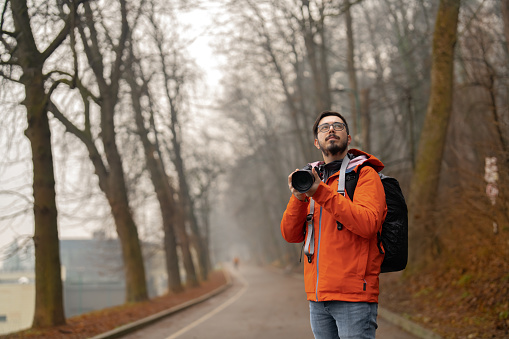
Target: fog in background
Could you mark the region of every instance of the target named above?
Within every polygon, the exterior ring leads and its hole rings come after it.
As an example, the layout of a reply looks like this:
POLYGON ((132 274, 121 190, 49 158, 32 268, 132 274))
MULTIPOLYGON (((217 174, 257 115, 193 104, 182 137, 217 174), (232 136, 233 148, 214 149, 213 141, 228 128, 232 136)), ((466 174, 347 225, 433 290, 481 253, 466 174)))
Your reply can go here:
MULTIPOLYGON (((187 182, 201 234, 208 234, 211 263, 231 260, 235 256, 258 263, 278 263, 284 266, 298 265, 301 247, 285 243, 280 235, 279 223, 290 194, 287 184, 287 174, 309 162, 321 160, 321 154, 314 148, 311 127, 318 112, 328 109, 340 111, 348 120, 353 138, 352 146, 373 153, 387 165, 384 173, 399 177, 404 193, 408 191, 429 96, 432 38, 438 1, 367 0, 363 1, 187 1, 167 3, 154 0, 130 5, 130 19, 140 16, 133 31, 139 86, 146 85, 152 96, 140 99, 149 139, 159 143, 166 175, 178 193, 179 185, 173 139, 178 133, 187 182), (162 51, 167 53, 172 95, 178 109, 178 129, 169 115, 172 108, 165 97, 163 71, 158 64, 157 37, 162 39, 162 51), (149 24, 150 18, 155 18, 161 30, 157 33, 149 24)), ((455 79, 458 83, 444 162, 449 172, 442 177, 447 187, 472 187, 464 178, 473 178, 481 187, 485 156, 497 156, 501 148, 496 131, 497 124, 507 124, 507 100, 505 91, 508 59, 500 1, 464 1, 459 25, 455 79), (497 122, 488 107, 499 106, 497 122)), ((24 98, 23 86, 3 79, 1 84, 0 159, 0 252, 3 258, 12 254, 6 250, 14 239, 22 247, 29 246, 33 231, 32 163, 29 141, 23 134, 27 124, 25 108, 19 104, 24 98)), ((109 237, 116 237, 115 223, 86 148, 53 114, 49 112, 55 175, 59 238, 90 237, 95 231, 102 231, 109 237)), ((163 233, 161 212, 136 130, 128 80, 121 80, 115 116, 115 138, 120 152, 129 202, 141 241, 162 246, 163 233)), ((78 126, 86 126, 83 101, 76 89, 61 85, 52 92, 52 100, 64 116, 78 126)), ((68 38, 45 63, 45 71, 64 69, 72 75, 74 64, 68 38)), ((40 12, 47 9, 32 7, 34 32, 41 48, 48 44, 47 35, 60 27, 58 23, 44 22, 48 15, 40 12)), ((78 42, 75 47, 80 75, 96 96, 100 95, 82 46, 78 42)), ((118 19, 103 1, 93 3, 94 12, 114 34, 118 29, 118 19)), ((104 146, 100 143, 99 110, 91 99, 90 130, 101 153, 104 146)), ((110 43, 102 30, 97 36, 104 47, 110 43)), ((4 47, 1 62, 9 61, 4 47)), ((114 58, 108 53, 105 64, 114 58)), ((12 77, 20 70, 10 69, 12 77)))

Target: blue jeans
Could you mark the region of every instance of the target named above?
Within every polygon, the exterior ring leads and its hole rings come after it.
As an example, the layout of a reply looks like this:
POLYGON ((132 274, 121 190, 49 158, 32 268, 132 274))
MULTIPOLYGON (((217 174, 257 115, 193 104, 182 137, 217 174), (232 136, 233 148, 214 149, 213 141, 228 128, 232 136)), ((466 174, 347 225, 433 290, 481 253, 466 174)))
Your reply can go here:
POLYGON ((315 339, 374 339, 376 330, 378 326, 376 321, 378 308, 378 303, 352 302, 334 301, 316 302, 310 301, 310 322, 315 339))

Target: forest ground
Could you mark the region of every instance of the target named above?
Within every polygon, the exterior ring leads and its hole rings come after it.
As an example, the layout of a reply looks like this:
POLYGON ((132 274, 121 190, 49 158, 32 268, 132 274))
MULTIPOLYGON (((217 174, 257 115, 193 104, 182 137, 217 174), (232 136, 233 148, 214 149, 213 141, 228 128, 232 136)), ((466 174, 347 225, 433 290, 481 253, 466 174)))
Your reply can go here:
POLYGON ((415 272, 408 270, 396 273, 385 273, 380 275, 380 306, 420 324, 445 338, 509 338, 509 229, 505 228, 495 235, 487 226, 482 230, 483 223, 468 224, 457 219, 455 225, 442 234, 439 250, 426 269, 415 272))
POLYGON ((509 338, 509 270, 505 264, 505 273, 501 267, 491 267, 493 275, 478 276, 453 270, 447 273, 433 272, 407 277, 397 273, 386 273, 381 276, 381 281, 379 305, 425 327, 445 338, 469 339, 474 338, 509 338))

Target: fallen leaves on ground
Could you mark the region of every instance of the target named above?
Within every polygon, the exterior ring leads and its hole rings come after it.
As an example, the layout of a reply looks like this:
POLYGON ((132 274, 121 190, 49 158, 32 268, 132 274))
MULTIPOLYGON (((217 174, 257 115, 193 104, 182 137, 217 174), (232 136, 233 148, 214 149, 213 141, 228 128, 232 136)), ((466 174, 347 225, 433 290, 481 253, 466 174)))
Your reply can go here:
POLYGON ((382 274, 380 280, 380 295, 379 302, 380 306, 420 324, 447 339, 496 338, 509 338, 509 264, 507 260, 499 261, 495 258, 480 265, 473 265, 471 260, 466 259, 468 266, 453 265, 448 269, 437 263, 436 270, 423 272, 405 277, 401 272, 382 274))

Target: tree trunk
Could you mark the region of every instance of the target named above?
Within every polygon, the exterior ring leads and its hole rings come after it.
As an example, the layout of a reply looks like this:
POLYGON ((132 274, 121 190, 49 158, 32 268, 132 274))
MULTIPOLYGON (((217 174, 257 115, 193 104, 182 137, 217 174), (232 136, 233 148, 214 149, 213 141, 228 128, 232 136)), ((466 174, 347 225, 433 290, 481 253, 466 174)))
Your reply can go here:
POLYGON ((291 87, 276 52, 273 47, 273 43, 270 34, 267 30, 266 19, 263 13, 261 13, 254 2, 249 2, 250 6, 257 16, 260 22, 260 36, 263 37, 263 48, 267 52, 281 83, 282 88, 284 92, 292 125, 294 130, 294 134, 297 140, 301 150, 300 157, 303 162, 311 157, 313 153, 312 143, 305 137, 306 129, 302 127, 307 125, 306 112, 303 98, 307 95, 303 89, 303 79, 301 67, 299 64, 299 57, 296 48, 295 40, 291 45, 292 51, 295 58, 293 65, 295 72, 297 90, 297 94, 292 93, 291 87), (298 108, 296 102, 300 103, 300 108, 298 108))
MULTIPOLYGON (((354 57, 354 45, 352 21, 349 0, 345 0, 345 19, 347 35, 347 67, 349 83, 350 88, 348 89, 350 101, 352 126, 350 133, 353 137, 354 143, 357 144, 361 141, 361 132, 358 125, 359 107, 359 96, 357 80, 354 57)), ((360 148, 365 146, 361 143, 360 148)))
POLYGON ((505 0, 501 0, 500 3, 501 7, 502 17, 504 25, 505 46, 505 50, 509 58, 509 1, 505 0))
MULTIPOLYGON (((490 152, 489 156, 496 156, 499 164, 499 168, 509 168, 509 147, 507 138, 504 132, 504 125, 503 118, 497 107, 495 79, 496 74, 491 74, 492 69, 488 67, 490 73, 487 91, 488 90, 490 101, 490 109, 492 116, 492 120, 496 131, 495 139, 498 144, 496 148, 502 150, 500 151, 490 152)), ((498 209, 505 223, 509 224, 509 173, 505 170, 499 171, 499 177, 498 182, 499 192, 498 205, 500 206, 498 209)))
MULTIPOLYGON (((409 22, 407 15, 408 11, 406 10, 404 1, 400 0, 396 3, 385 2, 388 11, 392 19, 394 29, 397 41, 397 46, 400 57, 400 63, 404 72, 404 82, 397 85, 402 93, 401 100, 406 100, 407 105, 403 106, 406 119, 401 120, 410 120, 408 129, 409 137, 409 151, 411 155, 413 167, 415 168, 415 158, 414 154, 418 148, 419 139, 414 137, 415 134, 419 135, 426 115, 426 110, 423 103, 430 98, 426 98, 426 91, 423 91, 422 80, 428 78, 427 73, 429 68, 427 58, 418 58, 415 50, 418 46, 423 51, 421 46, 426 46, 427 42, 420 37, 414 35, 413 23, 409 22), (415 65, 419 60, 426 63, 420 67, 415 65), (425 44, 413 44, 413 41, 421 41, 425 44), (423 71, 418 72, 419 68, 423 71)), ((404 124, 396 121, 403 131, 405 129, 404 124)), ((426 11, 421 4, 422 13, 426 16, 426 11)), ((426 19, 426 27, 428 22, 426 19)))
MULTIPOLYGON (((186 222, 189 222, 191 232, 194 237, 191 241, 195 247, 198 257, 202 280, 206 280, 208 276, 209 263, 208 258, 208 249, 200 233, 195 215, 193 209, 191 196, 188 188, 182 155, 181 154, 181 146, 182 142, 180 136, 178 117, 181 96, 180 89, 185 77, 174 73, 180 71, 179 65, 175 59, 169 62, 167 60, 171 59, 165 46, 164 35, 153 17, 151 23, 155 32, 153 37, 156 43, 160 59, 162 74, 164 78, 164 89, 170 110, 170 119, 169 128, 171 132, 171 143, 173 148, 169 153, 177 171, 179 186, 178 192, 180 209, 179 219, 176 229, 183 248, 187 246, 187 241, 186 222)), ((190 274, 194 272, 194 265, 191 265, 192 259, 190 252, 183 251, 183 255, 184 263, 190 271, 190 274)), ((189 278, 192 285, 199 285, 194 273, 189 278)))
POLYGON ((143 95, 142 91, 137 84, 134 74, 128 74, 127 79, 130 85, 131 91, 131 95, 138 132, 144 148, 147 165, 160 207, 163 221, 164 241, 168 279, 168 287, 171 292, 178 293, 184 290, 181 281, 177 249, 177 237, 175 233, 178 233, 179 242, 182 252, 183 260, 186 271, 187 284, 190 286, 197 286, 198 282, 191 254, 187 235, 178 224, 184 224, 178 208, 177 203, 174 198, 174 190, 167 177, 160 157, 156 157, 156 154, 160 154, 156 147, 148 138, 148 132, 143 118, 142 109, 140 101, 143 95))
MULTIPOLYGON (((269 37, 267 35, 265 47, 271 58, 282 85, 289 111, 291 120, 295 134, 294 134, 302 151, 301 154, 302 161, 308 159, 312 156, 313 150, 310 146, 312 143, 308 142, 305 136, 307 131, 301 127, 306 124, 306 120, 303 111, 302 106, 300 110, 296 107, 295 99, 290 90, 281 66, 272 48, 269 37)), ((294 66, 296 70, 297 86, 298 93, 302 99, 304 96, 304 90, 302 90, 302 77, 300 76, 300 72, 298 68, 298 60, 294 66)), ((303 99, 298 101, 303 104, 303 99)), ((296 58, 297 60, 297 53, 294 53, 296 58)))
POLYGON ((126 302, 133 302, 143 301, 148 299, 143 258, 136 225, 132 216, 132 212, 129 205, 121 158, 115 141, 115 107, 118 101, 119 84, 124 64, 123 56, 127 42, 128 34, 130 30, 127 20, 127 8, 125 0, 120 0, 122 24, 118 41, 118 45, 113 48, 116 54, 112 61, 110 75, 108 81, 105 76, 103 60, 109 60, 102 56, 94 24, 96 19, 89 3, 85 3, 85 23, 92 37, 88 39, 83 27, 79 26, 85 52, 90 65, 94 73, 101 96, 100 106, 101 114, 101 131, 100 135, 104 150, 104 155, 107 161, 108 171, 104 165, 98 152, 92 151, 95 147, 89 144, 90 157, 95 167, 99 180, 100 187, 105 194, 110 205, 121 245, 124 264, 124 271, 126 279, 126 302))
MULTIPOLYGON (((103 157, 97 148, 88 131, 82 131, 70 122, 58 109, 52 102, 49 108, 56 118, 61 121, 68 131, 76 136, 85 144, 99 180, 99 185, 108 200, 121 245, 126 283, 126 302, 136 302, 148 299, 143 259, 136 226, 129 206, 121 160, 115 143, 111 141, 111 129, 103 126, 102 133, 102 140, 109 167, 109 172, 103 161, 103 157)), ((104 120, 112 120, 104 117, 107 111, 108 96, 104 90, 103 104, 107 106, 101 106, 101 112, 104 120)))
MULTIPOLYGON (((324 93, 325 91, 329 92, 329 88, 323 87, 326 83, 328 87, 328 80, 322 78, 326 75, 322 70, 327 70, 326 66, 321 63, 326 61, 326 57, 321 58, 320 49, 315 40, 315 35, 317 31, 323 38, 325 35, 325 29, 323 25, 320 26, 313 18, 309 5, 309 1, 302 0, 302 5, 301 9, 302 15, 301 28, 304 39, 307 59, 309 63, 314 87, 314 101, 315 111, 319 112, 330 109, 331 105, 330 98, 330 93, 324 93)), ((326 48, 322 48, 321 51, 324 52, 326 48)), ((321 13, 322 17, 320 20, 323 20, 323 13, 321 13)))
POLYGON ((370 88, 363 88, 360 93, 360 101, 361 129, 361 141, 362 147, 365 152, 369 153, 371 152, 370 139, 371 139, 370 132, 371 119, 370 114, 370 88))
POLYGON ((42 69, 34 66, 28 76, 23 76, 26 97, 24 103, 27 109, 28 126, 25 132, 31 143, 33 167, 34 225, 34 230, 36 293, 35 310, 32 328, 45 327, 65 324, 65 315, 64 315, 59 242, 57 220, 57 212, 55 198, 55 182, 52 158, 51 137, 45 102, 46 101, 43 84, 42 69))
MULTIPOLYGON (((194 205, 190 194, 180 148, 180 143, 174 134, 173 138, 174 162, 179 178, 179 195, 187 221, 188 220, 194 239, 195 247, 198 257, 200 272, 200 276, 202 280, 207 280, 211 264, 210 263, 210 258, 208 254, 209 250, 205 239, 199 229, 198 223, 194 209, 194 205)), ((172 131, 175 132, 175 131, 172 126, 172 131)))
POLYGON ((331 90, 330 85, 330 76, 328 62, 328 57, 327 57, 330 47, 327 43, 327 37, 325 26, 325 17, 323 12, 321 12, 319 32, 321 38, 320 49, 320 67, 322 84, 321 87, 322 102, 324 110, 330 110, 332 106, 331 90))
POLYGON ((105 153, 109 168, 109 172, 107 177, 103 177, 99 176, 100 185, 105 193, 110 206, 115 221, 116 229, 118 235, 121 243, 124 263, 124 269, 126 277, 126 302, 136 302, 148 299, 143 258, 136 225, 132 216, 132 212, 128 200, 127 192, 121 158, 115 141, 114 112, 114 108, 117 100, 116 96, 106 94, 103 90, 103 104, 101 107, 101 134, 105 153))
MULTIPOLYGON (((27 111, 27 126, 25 133, 30 142, 32 152, 33 174, 34 218, 35 276, 35 308, 32 328, 61 325, 66 323, 63 304, 63 298, 58 230, 54 170, 52 154, 51 135, 47 113, 48 95, 45 91, 43 68, 48 55, 61 43, 55 40, 44 54, 40 53, 36 46, 31 27, 29 12, 26 1, 18 0, 12 0, 11 7, 17 44, 11 59, 16 61, 21 68, 23 73, 20 80, 25 89, 25 98, 23 103, 27 111)), ((65 36, 68 31, 68 25, 60 32, 65 36)))
POLYGON ((177 98, 180 94, 180 83, 176 84, 175 93, 172 94, 170 83, 177 80, 172 78, 172 76, 168 71, 166 64, 166 57, 161 45, 158 45, 165 82, 165 89, 166 95, 170 108, 170 129, 172 136, 171 141, 173 148, 172 158, 178 176, 179 188, 179 198, 186 221, 188 221, 194 239, 192 239, 197 253, 200 271, 201 280, 207 280, 210 267, 210 260, 206 243, 200 231, 195 213, 192 199, 187 181, 187 175, 185 171, 184 161, 182 156, 181 147, 182 143, 180 135, 180 128, 178 118, 178 105, 177 98))
POLYGON ((441 0, 439 6, 433 39, 433 53, 431 75, 431 94, 419 146, 416 167, 413 175, 409 200, 410 242, 410 264, 418 264, 427 259, 433 246, 436 227, 431 219, 431 215, 438 192, 441 166, 445 145, 449 120, 452 108, 454 47, 457 39, 457 27, 460 4, 458 0, 441 0))

